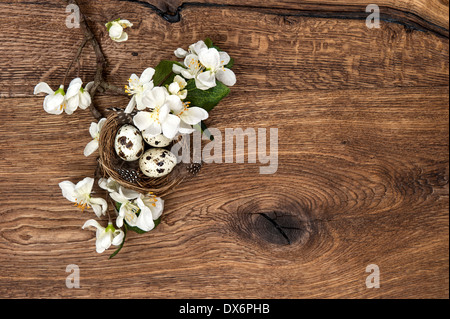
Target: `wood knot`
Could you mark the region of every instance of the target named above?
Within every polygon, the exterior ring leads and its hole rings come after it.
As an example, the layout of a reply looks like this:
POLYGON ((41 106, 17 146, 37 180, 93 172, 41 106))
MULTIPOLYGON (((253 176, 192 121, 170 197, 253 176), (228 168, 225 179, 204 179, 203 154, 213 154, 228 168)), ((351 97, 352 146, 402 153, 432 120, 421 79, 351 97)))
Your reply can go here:
POLYGON ((252 226, 253 230, 257 236, 270 243, 280 245, 290 245, 299 241, 305 235, 304 232, 310 232, 310 228, 307 224, 302 222, 295 216, 289 213, 283 212, 269 212, 265 213, 252 214, 252 226))
POLYGON ((295 247, 308 245, 313 241, 315 241, 320 234, 319 227, 315 220, 298 202, 285 198, 272 200, 265 200, 253 201, 246 204, 241 204, 236 215, 237 217, 232 226, 242 237, 263 246, 270 245, 276 245, 280 247, 295 247), (270 206, 265 204, 271 203, 270 206))

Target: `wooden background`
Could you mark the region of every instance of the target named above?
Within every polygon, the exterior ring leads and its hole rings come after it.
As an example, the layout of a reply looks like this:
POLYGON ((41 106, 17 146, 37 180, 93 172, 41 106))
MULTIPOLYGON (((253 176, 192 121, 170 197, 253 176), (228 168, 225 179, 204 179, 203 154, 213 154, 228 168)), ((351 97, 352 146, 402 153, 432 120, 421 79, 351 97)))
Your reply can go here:
MULTIPOLYGON (((380 29, 368 29, 365 24, 367 1, 315 0, 217 0, 79 1, 100 42, 109 64, 105 76, 112 84, 125 85, 129 76, 172 56, 174 50, 208 36, 236 59, 237 84, 230 95, 211 113, 207 124, 224 132, 225 128, 279 128, 279 169, 275 175, 259 175, 259 164, 206 164, 200 174, 166 197, 166 207, 160 227, 146 235, 130 234, 122 252, 112 260, 95 252, 95 232, 80 229, 85 221, 96 216, 91 212, 81 213, 62 197, 58 183, 65 180, 76 182, 95 173, 96 157, 85 158, 82 151, 90 139, 88 128, 93 118, 88 111, 79 110, 73 115, 51 116, 42 110, 43 96, 33 96, 33 87, 42 80, 57 89, 82 37, 79 29, 66 29, 65 1, 1 0, 0 67, 0 298, 356 298, 449 298, 449 143, 449 76, 448 0, 377 0, 383 18, 380 29), (104 23, 121 16, 134 22, 127 43, 113 43, 105 32, 104 23), (378 264, 381 274, 381 289, 366 289, 367 265, 378 264), (80 268, 80 289, 66 289, 66 265, 75 264, 80 268)), ((96 58, 91 47, 85 48, 80 65, 80 75, 85 83, 93 79, 96 58)), ((99 94, 94 101, 101 109, 126 106, 127 97, 99 94)), ((68 77, 77 76, 74 68, 68 77)))

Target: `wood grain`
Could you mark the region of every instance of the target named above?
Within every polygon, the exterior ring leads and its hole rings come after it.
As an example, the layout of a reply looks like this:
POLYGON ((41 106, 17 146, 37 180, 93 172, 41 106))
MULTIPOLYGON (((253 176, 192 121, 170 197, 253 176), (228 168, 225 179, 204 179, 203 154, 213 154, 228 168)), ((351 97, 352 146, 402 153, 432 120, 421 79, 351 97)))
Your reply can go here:
MULTIPOLYGON (((259 175, 260 164, 207 164, 198 176, 184 183, 167 198, 162 224, 148 235, 131 234, 122 252, 112 260, 95 252, 95 233, 80 228, 94 214, 79 212, 62 197, 57 183, 67 179, 75 182, 95 173, 96 157, 84 158, 82 149, 90 139, 88 129, 92 118, 88 111, 78 111, 73 115, 52 116, 42 111, 42 97, 32 96, 33 86, 41 80, 58 87, 82 37, 78 29, 65 29, 64 1, 17 1, 0 3, 0 11, 9 31, 0 33, 0 48, 6 57, 0 61, 0 145, 0 189, 2 196, 0 210, 0 297, 7 298, 367 298, 448 298, 449 229, 448 210, 449 147, 448 20, 448 3, 444 1, 384 1, 383 6, 392 10, 401 23, 383 21, 380 29, 367 30, 364 20, 332 17, 338 10, 353 15, 349 7, 363 5, 357 1, 350 5, 336 1, 247 1, 205 1, 208 6, 169 1, 149 2, 161 11, 173 13, 184 3, 179 23, 166 22, 157 11, 138 1, 107 1, 99 3, 83 1, 81 6, 100 41, 108 61, 106 78, 116 85, 123 85, 129 76, 172 56, 173 50, 208 36, 235 58, 238 81, 231 94, 212 112, 207 124, 224 132, 226 128, 279 128, 279 166, 276 175, 259 175), (103 29, 104 21, 121 16, 135 23, 125 44, 112 43, 103 29), (381 289, 366 289, 366 266, 375 263, 381 268, 381 289), (81 289, 66 289, 66 268, 70 263, 80 266, 81 289), (307 17, 307 4, 331 13, 329 17, 307 17), (420 20, 424 31, 405 27, 420 20)), ((91 48, 85 48, 81 62, 81 76, 86 83, 94 76, 95 57, 91 48)), ((97 95, 95 101, 102 110, 127 103, 125 96, 97 95)), ((77 76, 73 69, 68 78, 77 76)))

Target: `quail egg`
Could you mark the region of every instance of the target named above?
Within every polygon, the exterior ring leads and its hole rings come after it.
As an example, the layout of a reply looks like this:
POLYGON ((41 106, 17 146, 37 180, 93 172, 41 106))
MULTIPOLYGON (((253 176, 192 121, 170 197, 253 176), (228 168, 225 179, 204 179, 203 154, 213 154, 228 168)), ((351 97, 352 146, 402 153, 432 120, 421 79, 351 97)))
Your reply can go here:
POLYGON ((166 176, 173 170, 177 163, 177 159, 175 155, 169 151, 165 149, 157 148, 152 148, 145 152, 139 161, 140 169, 144 175, 155 178, 160 177, 166 176))
POLYGON ((152 136, 144 131, 143 130, 142 135, 146 143, 147 142, 150 146, 157 147, 165 147, 170 145, 172 141, 173 140, 168 138, 162 134, 156 136, 152 136))
POLYGON ((137 128, 131 125, 123 125, 118 131, 116 135, 115 142, 115 150, 118 156, 125 161, 129 162, 138 160, 144 152, 144 142, 141 134, 137 128))

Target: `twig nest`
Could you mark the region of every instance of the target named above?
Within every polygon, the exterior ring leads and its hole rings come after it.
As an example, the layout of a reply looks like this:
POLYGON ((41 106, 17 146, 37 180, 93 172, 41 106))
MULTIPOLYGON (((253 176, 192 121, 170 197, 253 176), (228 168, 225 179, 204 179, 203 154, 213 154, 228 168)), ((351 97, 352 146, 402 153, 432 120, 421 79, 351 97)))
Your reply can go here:
POLYGON ((152 136, 147 133, 144 130, 142 133, 143 139, 144 137, 145 142, 151 146, 156 147, 165 147, 169 146, 172 142, 172 139, 167 138, 167 137, 162 134, 156 136, 152 136))
MULTIPOLYGON (((130 122, 124 122, 121 118, 119 113, 115 111, 109 114, 106 122, 100 132, 99 143, 99 160, 100 168, 99 173, 106 177, 111 177, 121 185, 126 188, 145 194, 145 193, 152 192, 159 197, 163 197, 173 192, 177 185, 186 179, 192 178, 192 174, 188 168, 189 164, 181 162, 176 165, 167 175, 160 177, 151 177, 144 174, 140 168, 139 161, 134 161, 128 162, 119 157, 115 149, 115 138, 119 130, 126 124, 132 126, 130 122)), ((191 150, 190 158, 193 159, 194 153, 194 148, 188 146, 189 140, 179 137, 170 142, 172 143, 164 148, 159 148, 162 150, 169 150, 174 144, 179 143, 191 150)), ((155 148, 144 142, 144 153, 149 149, 155 148)))
POLYGON ((129 162, 136 161, 141 157, 144 152, 144 142, 141 134, 137 128, 131 125, 126 124, 122 126, 118 131, 115 138, 115 150, 118 156, 125 161, 129 162))
POLYGON ((177 164, 177 159, 175 155, 169 151, 165 149, 157 148, 152 148, 145 152, 141 158, 139 162, 140 169, 143 174, 147 176, 156 178, 165 176, 172 172, 172 171, 177 164))

